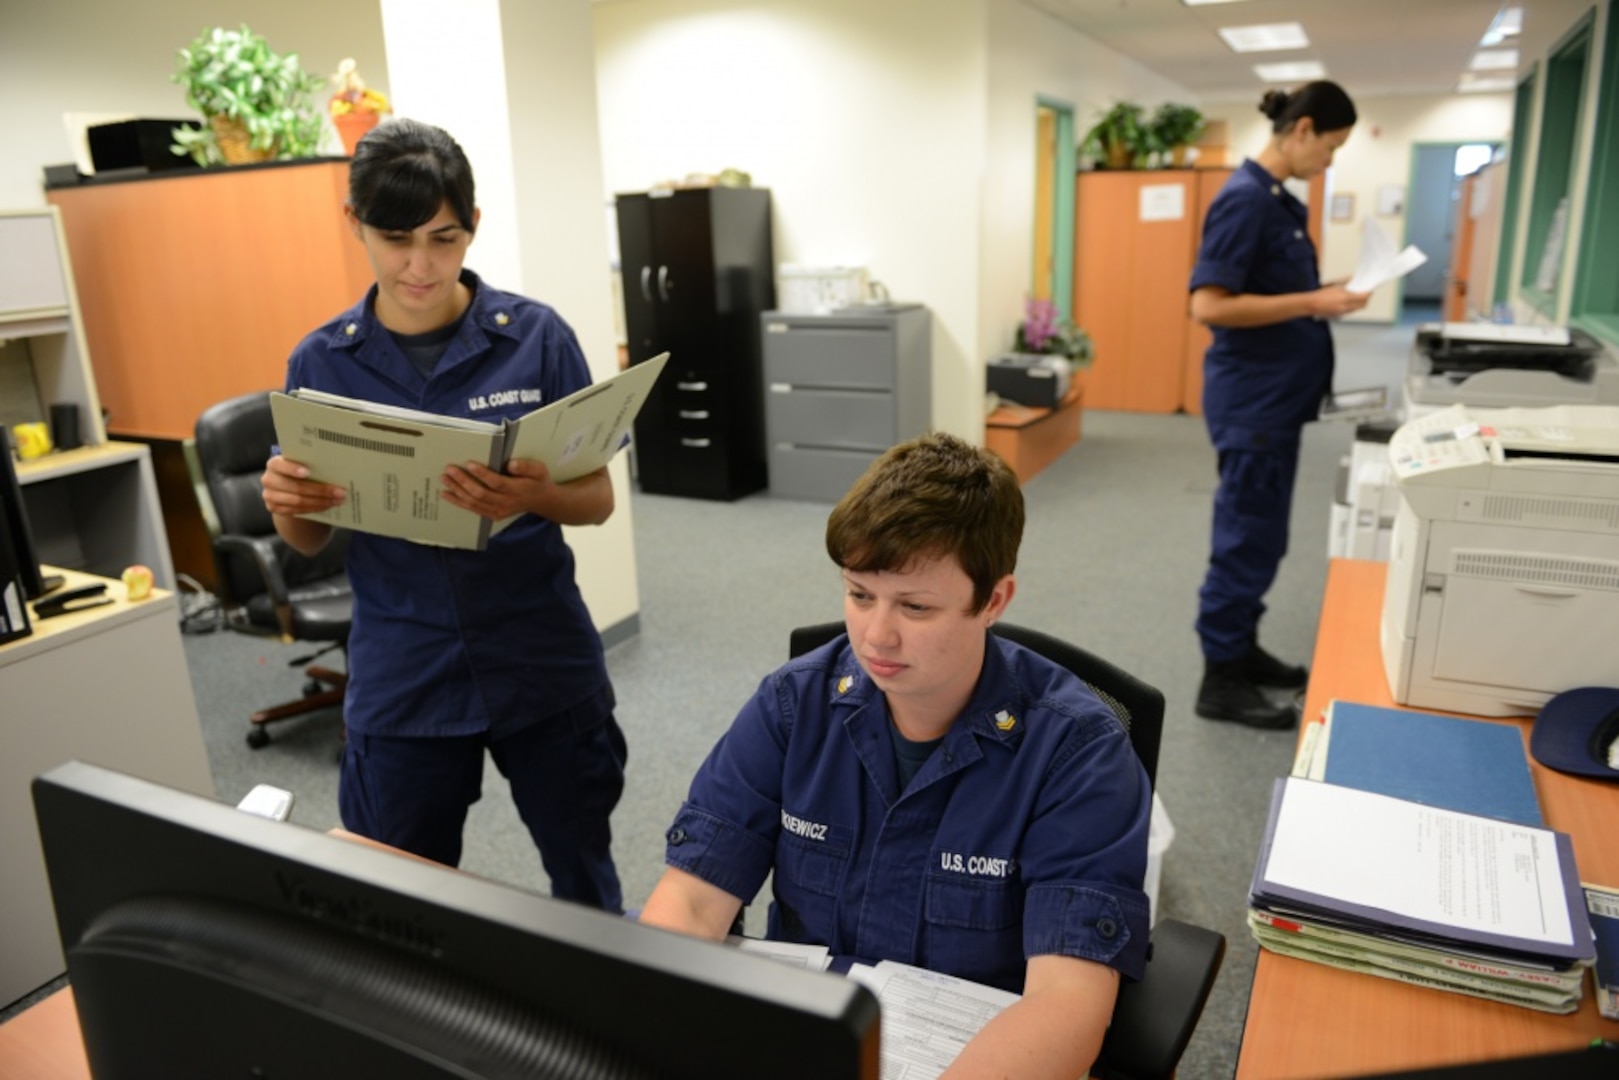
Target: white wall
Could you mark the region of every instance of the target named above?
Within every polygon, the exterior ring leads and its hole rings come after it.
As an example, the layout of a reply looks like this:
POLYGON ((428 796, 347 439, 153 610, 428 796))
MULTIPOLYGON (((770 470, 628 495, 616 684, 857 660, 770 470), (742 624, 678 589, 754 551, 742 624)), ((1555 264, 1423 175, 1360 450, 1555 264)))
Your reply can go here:
POLYGON ((981 440, 981 389, 969 394, 967 373, 978 366, 979 193, 984 165, 984 0, 753 0, 637 0, 594 5, 606 192, 640 191, 667 180, 734 167, 750 172, 755 185, 771 189, 776 261, 824 265, 864 265, 899 300, 923 302, 934 312, 934 425, 981 440))
MULTIPOLYGON (((1437 97, 1415 96, 1355 99, 1359 120, 1348 142, 1338 153, 1328 178, 1327 194, 1354 194, 1354 218, 1346 223, 1323 219, 1322 280, 1345 279, 1353 274, 1360 252, 1363 220, 1370 216, 1399 247, 1406 242, 1406 213, 1382 217, 1377 214, 1378 189, 1384 185, 1408 186, 1411 176, 1413 144, 1433 142, 1504 142, 1510 137, 1512 102, 1510 93, 1437 97)), ((1258 94, 1251 105, 1225 104, 1209 108, 1209 116, 1228 121, 1228 160, 1234 164, 1261 151, 1270 136, 1270 121, 1258 112, 1258 94)), ((1367 307, 1348 321, 1392 322, 1397 316, 1398 289, 1390 283, 1376 289, 1367 307)))

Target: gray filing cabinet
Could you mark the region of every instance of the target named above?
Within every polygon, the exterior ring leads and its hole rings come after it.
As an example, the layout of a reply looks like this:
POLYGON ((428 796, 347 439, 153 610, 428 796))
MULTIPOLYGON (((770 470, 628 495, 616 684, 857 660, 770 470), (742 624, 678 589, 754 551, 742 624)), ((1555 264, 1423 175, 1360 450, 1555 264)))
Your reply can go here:
POLYGON ((770 492, 778 496, 835 502, 878 455, 891 446, 928 431, 931 419, 931 315, 922 305, 891 304, 812 315, 766 311, 762 316, 766 438, 770 492))

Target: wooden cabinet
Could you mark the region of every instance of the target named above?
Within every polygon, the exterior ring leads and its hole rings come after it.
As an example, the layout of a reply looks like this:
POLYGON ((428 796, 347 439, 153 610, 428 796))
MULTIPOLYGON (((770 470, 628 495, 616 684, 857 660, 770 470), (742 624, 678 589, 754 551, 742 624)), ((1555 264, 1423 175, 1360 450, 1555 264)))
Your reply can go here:
POLYGON ((715 187, 617 195, 616 202, 629 363, 639 363, 664 350, 672 356, 635 422, 636 471, 641 490, 650 493, 732 500, 766 486, 759 317, 775 303, 769 191, 761 189, 715 187))
POLYGON ((78 285, 86 338, 109 429, 120 435, 161 440, 187 440, 202 410, 229 397, 283 385, 288 354, 305 334, 358 299, 373 280, 361 248, 348 231, 341 210, 346 195, 348 164, 346 158, 182 171, 123 181, 92 182, 47 191, 47 200, 60 209, 78 285))
POLYGON ((175 580, 150 454, 145 445, 108 441, 78 297, 58 210, 47 208, 0 212, 0 384, 4 387, 2 419, 9 424, 46 420, 52 405, 69 404, 76 407, 80 445, 16 464, 37 551, 42 561, 115 578, 128 564, 147 564, 159 585, 172 589, 175 580))
MULTIPOLYGON (((1182 410, 1189 414, 1200 415, 1203 383, 1203 358, 1213 338, 1210 329, 1187 316, 1186 348, 1182 385, 1182 410)), ((1209 207, 1218 192, 1234 170, 1229 168, 1218 168, 1197 171, 1194 241, 1191 261, 1188 265, 1188 284, 1191 270, 1195 265, 1209 207)))

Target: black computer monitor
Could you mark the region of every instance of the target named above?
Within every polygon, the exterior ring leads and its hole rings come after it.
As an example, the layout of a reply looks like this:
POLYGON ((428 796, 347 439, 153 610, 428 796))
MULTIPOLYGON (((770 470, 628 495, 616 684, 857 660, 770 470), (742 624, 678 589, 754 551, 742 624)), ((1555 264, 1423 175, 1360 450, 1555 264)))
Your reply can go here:
POLYGON ((33 795, 58 924, 92 1073, 96 1077, 530 1077, 798 1077, 835 1080, 878 1077, 878 1003, 868 990, 838 975, 806 971, 288 823, 254 817, 224 804, 74 761, 35 779, 33 795))
POLYGON ((64 582, 59 576, 53 575, 49 580, 43 575, 28 517, 26 505, 12 455, 11 436, 8 425, 0 424, 0 527, 5 529, 11 552, 27 600, 35 600, 64 582))

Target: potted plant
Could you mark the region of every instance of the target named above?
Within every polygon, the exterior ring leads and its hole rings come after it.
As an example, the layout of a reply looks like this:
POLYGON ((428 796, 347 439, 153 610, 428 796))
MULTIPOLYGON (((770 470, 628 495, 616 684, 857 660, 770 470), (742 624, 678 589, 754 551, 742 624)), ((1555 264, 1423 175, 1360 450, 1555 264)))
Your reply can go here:
POLYGON ((1148 129, 1142 106, 1131 102, 1116 102, 1088 131, 1081 143, 1081 152, 1102 167, 1113 169, 1123 169, 1135 167, 1140 157, 1149 150, 1148 129))
POLYGON ((322 121, 311 94, 323 84, 320 78, 301 69, 297 53, 277 54, 266 41, 243 25, 239 30, 205 29, 190 45, 179 50, 173 81, 184 87, 187 102, 201 113, 208 124, 200 129, 177 128, 173 130, 175 154, 188 154, 204 166, 314 156, 322 134, 322 121))
POLYGON ((1174 103, 1164 103, 1156 109, 1147 127, 1154 150, 1170 154, 1170 161, 1177 166, 1184 164, 1187 146, 1201 137, 1205 126, 1204 118, 1201 112, 1193 106, 1174 103))
POLYGON ((360 139, 378 123, 383 115, 392 111, 387 96, 378 91, 367 87, 358 72, 356 62, 352 57, 341 60, 337 73, 331 78, 335 91, 328 103, 328 111, 343 143, 346 153, 352 156, 360 139))
POLYGON ((1026 302, 1025 317, 1019 325, 1016 334, 1015 351, 1019 353, 1062 356, 1075 368, 1087 367, 1094 355, 1094 343, 1089 333, 1068 318, 1060 316, 1054 302, 1047 299, 1031 298, 1026 302))

